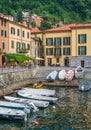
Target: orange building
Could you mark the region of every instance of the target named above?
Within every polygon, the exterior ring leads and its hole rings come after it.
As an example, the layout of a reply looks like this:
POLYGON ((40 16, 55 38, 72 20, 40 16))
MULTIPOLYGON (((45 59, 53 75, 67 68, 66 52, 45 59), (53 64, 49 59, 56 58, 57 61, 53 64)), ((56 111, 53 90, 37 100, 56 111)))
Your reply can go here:
POLYGON ((6 53, 20 53, 30 56, 30 28, 29 28, 26 26, 22 24, 17 23, 13 21, 11 21, 2 17, 0 17, 0 33, 1 31, 0 40, 0 64, 3 64, 5 61, 5 59, 3 55, 6 53))

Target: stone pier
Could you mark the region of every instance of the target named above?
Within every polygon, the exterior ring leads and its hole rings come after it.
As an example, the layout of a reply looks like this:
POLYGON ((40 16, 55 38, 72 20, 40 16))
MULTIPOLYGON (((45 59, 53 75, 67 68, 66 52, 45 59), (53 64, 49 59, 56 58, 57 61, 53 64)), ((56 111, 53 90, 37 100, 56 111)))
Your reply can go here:
POLYGON ((69 87, 67 86, 74 87, 78 87, 80 82, 83 80, 87 80, 91 82, 91 69, 85 68, 85 70, 84 77, 81 79, 76 79, 74 76, 74 79, 70 82, 66 82, 65 80, 63 81, 59 81, 58 77, 54 82, 46 82, 46 76, 53 70, 57 70, 59 72, 62 68, 66 69, 66 71, 70 69, 74 69, 73 70, 76 68, 72 68, 66 67, 68 68, 60 67, 37 67, 39 66, 29 69, 24 69, 19 71, 19 70, 14 72, 14 71, 2 73, 0 75, 0 96, 7 95, 13 93, 15 90, 20 89, 24 87, 26 87, 30 85, 34 85, 32 84, 39 81, 41 81, 44 83, 42 84, 50 87, 52 86, 63 87, 69 87))

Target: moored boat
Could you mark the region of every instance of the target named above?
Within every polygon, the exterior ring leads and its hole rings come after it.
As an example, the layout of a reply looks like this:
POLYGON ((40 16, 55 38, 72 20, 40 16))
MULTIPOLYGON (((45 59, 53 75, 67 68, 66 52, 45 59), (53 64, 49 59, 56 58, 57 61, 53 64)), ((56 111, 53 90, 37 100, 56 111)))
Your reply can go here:
POLYGON ((27 93, 18 92, 17 94, 22 97, 29 99, 33 99, 31 100, 35 99, 34 100, 46 101, 50 103, 55 103, 58 99, 59 98, 45 96, 39 95, 35 95, 27 93))
POLYGON ((30 107, 31 105, 31 101, 35 106, 40 107, 44 107, 44 108, 48 106, 49 104, 49 102, 42 101, 36 100, 32 100, 24 98, 17 97, 5 96, 4 95, 4 99, 8 101, 20 103, 24 103, 25 105, 25 103, 29 105, 30 107))
POLYGON ((75 77, 78 78, 83 78, 84 72, 84 68, 80 66, 78 66, 75 70, 75 77))
POLYGON ((16 91, 18 92, 26 94, 25 93, 32 95, 31 94, 37 95, 35 94, 41 95, 45 96, 43 95, 48 96, 55 96, 56 92, 55 90, 47 89, 39 89, 29 88, 25 88, 21 90, 16 91))
POLYGON ((2 107, 0 107, 0 118, 8 119, 13 120, 25 120, 27 118, 27 114, 23 111, 21 110, 13 109, 2 107))
POLYGON ((56 70, 54 70, 48 74, 46 78, 46 81, 51 82, 55 81, 56 78, 58 73, 56 70))
POLYGON ((74 71, 70 69, 70 71, 69 69, 66 73, 66 78, 65 76, 66 81, 71 81, 73 79, 74 75, 74 71))
POLYGON ((27 113, 30 113, 31 106, 30 108, 27 104, 17 103, 4 101, 0 101, 0 107, 9 108, 20 110, 22 110, 26 109, 27 113))
POLYGON ((66 76, 66 70, 62 69, 63 70, 59 71, 58 76, 59 80, 64 80, 66 76))
POLYGON ((43 85, 42 81, 40 81, 38 82, 33 84, 33 88, 34 88, 38 89, 43 87, 43 85))
POLYGON ((83 92, 89 91, 91 87, 89 82, 87 81, 82 81, 79 85, 79 90, 83 92))

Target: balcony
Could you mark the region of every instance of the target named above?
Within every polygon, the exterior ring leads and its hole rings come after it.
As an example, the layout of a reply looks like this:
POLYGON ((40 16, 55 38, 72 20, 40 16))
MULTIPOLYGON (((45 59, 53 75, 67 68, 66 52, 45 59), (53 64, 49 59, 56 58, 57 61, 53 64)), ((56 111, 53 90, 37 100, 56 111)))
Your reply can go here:
POLYGON ((61 55, 62 54, 58 54, 54 53, 54 56, 60 57, 61 55))
POLYGON ((28 53, 30 49, 28 48, 17 48, 16 51, 18 53, 28 53))
POLYGON ((58 47, 61 46, 61 43, 58 43, 54 44, 54 47, 58 47))

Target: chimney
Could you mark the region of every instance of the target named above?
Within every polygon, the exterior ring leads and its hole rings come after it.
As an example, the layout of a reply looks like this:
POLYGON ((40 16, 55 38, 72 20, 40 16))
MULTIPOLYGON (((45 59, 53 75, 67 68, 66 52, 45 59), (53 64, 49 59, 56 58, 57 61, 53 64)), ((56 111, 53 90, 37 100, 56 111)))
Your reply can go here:
POLYGON ((27 25, 26 21, 23 21, 22 24, 23 26, 27 26, 27 25))

